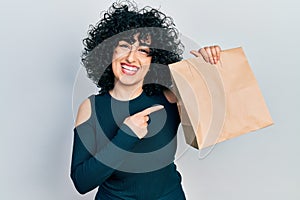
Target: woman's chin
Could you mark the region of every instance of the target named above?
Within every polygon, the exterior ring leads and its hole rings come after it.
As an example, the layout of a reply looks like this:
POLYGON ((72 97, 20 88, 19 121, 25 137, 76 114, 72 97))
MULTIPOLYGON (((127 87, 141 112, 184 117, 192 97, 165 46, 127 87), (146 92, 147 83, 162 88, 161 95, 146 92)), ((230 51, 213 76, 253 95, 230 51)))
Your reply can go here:
POLYGON ((135 78, 132 76, 127 76, 125 75, 123 76, 119 79, 118 84, 120 84, 126 86, 132 86, 136 85, 137 86, 141 85, 142 87, 142 80, 139 80, 135 78))

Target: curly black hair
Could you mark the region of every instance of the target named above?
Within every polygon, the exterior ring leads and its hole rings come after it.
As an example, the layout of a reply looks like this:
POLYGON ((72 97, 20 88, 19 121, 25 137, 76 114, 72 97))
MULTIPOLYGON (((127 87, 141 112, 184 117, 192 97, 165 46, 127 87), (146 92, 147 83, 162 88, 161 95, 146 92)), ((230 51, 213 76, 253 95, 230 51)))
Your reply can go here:
POLYGON ((88 33, 88 37, 83 40, 84 48, 81 58, 82 64, 86 68, 88 77, 100 88, 100 95, 114 88, 114 76, 111 65, 113 52, 119 41, 124 38, 132 41, 135 34, 139 33, 139 40, 146 39, 150 34, 151 38, 150 52, 149 56, 152 56, 150 68, 144 80, 143 89, 147 95, 153 95, 166 89, 172 87, 172 83, 169 69, 167 65, 181 60, 184 47, 179 38, 179 34, 171 17, 167 16, 158 10, 148 6, 139 10, 134 1, 116 1, 106 12, 102 13, 102 18, 95 26, 91 25, 88 33))

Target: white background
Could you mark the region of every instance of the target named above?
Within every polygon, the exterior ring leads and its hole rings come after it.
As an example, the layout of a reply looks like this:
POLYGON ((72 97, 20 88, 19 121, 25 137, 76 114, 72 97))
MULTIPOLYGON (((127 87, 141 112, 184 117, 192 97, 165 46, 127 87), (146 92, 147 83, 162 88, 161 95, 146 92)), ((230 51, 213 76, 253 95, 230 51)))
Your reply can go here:
MULTIPOLYGON (((269 0, 261 1, 257 0, 245 1, 236 0, 218 1, 214 0, 206 1, 153 1, 149 2, 137 0, 139 6, 152 5, 173 17, 180 32, 195 41, 201 46, 214 44, 218 44, 224 49, 240 46, 244 49, 260 86, 275 123, 273 126, 227 141, 216 146, 211 154, 204 159, 199 160, 196 150, 188 149, 176 162, 183 177, 183 184, 188 200, 241 200, 254 199, 293 200, 300 199, 300 175, 299 144, 300 138, 299 117, 300 91, 298 78, 300 74, 299 37, 300 33, 298 9, 300 5, 297 0, 269 0)), ((76 80, 85 81, 75 77, 80 68, 81 40, 86 36, 88 25, 98 22, 100 12, 108 8, 112 1, 80 0, 50 0, 46 1, 30 0, 16 1, 0 0, 0 20, 1 96, 0 183, 0 199, 48 200, 59 199, 93 199, 94 191, 82 196, 76 192, 69 176, 73 135, 72 130, 73 126, 72 95, 76 80)), ((77 110, 78 102, 83 100, 83 95, 81 99, 75 99, 74 106, 77 110)))

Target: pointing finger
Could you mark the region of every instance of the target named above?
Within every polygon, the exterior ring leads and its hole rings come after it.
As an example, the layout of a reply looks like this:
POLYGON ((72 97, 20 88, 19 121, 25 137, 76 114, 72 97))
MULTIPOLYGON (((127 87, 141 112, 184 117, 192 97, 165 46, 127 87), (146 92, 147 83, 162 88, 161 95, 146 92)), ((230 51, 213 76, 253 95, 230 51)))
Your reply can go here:
POLYGON ((154 112, 155 112, 164 108, 164 106, 162 105, 156 105, 158 106, 154 106, 144 109, 146 110, 141 111, 140 114, 145 115, 143 116, 149 115, 154 112))

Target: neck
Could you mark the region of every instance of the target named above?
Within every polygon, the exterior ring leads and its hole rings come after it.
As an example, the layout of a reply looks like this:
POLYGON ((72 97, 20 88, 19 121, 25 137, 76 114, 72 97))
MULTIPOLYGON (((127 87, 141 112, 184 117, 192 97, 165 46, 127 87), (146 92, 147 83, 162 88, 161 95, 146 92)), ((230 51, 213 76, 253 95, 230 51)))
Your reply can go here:
POLYGON ((137 85, 130 86, 126 85, 127 86, 123 85, 117 83, 116 82, 114 87, 110 92, 109 90, 110 95, 116 99, 121 100, 129 100, 133 99, 137 97, 141 94, 143 90, 142 88, 142 84, 137 86, 137 85))

